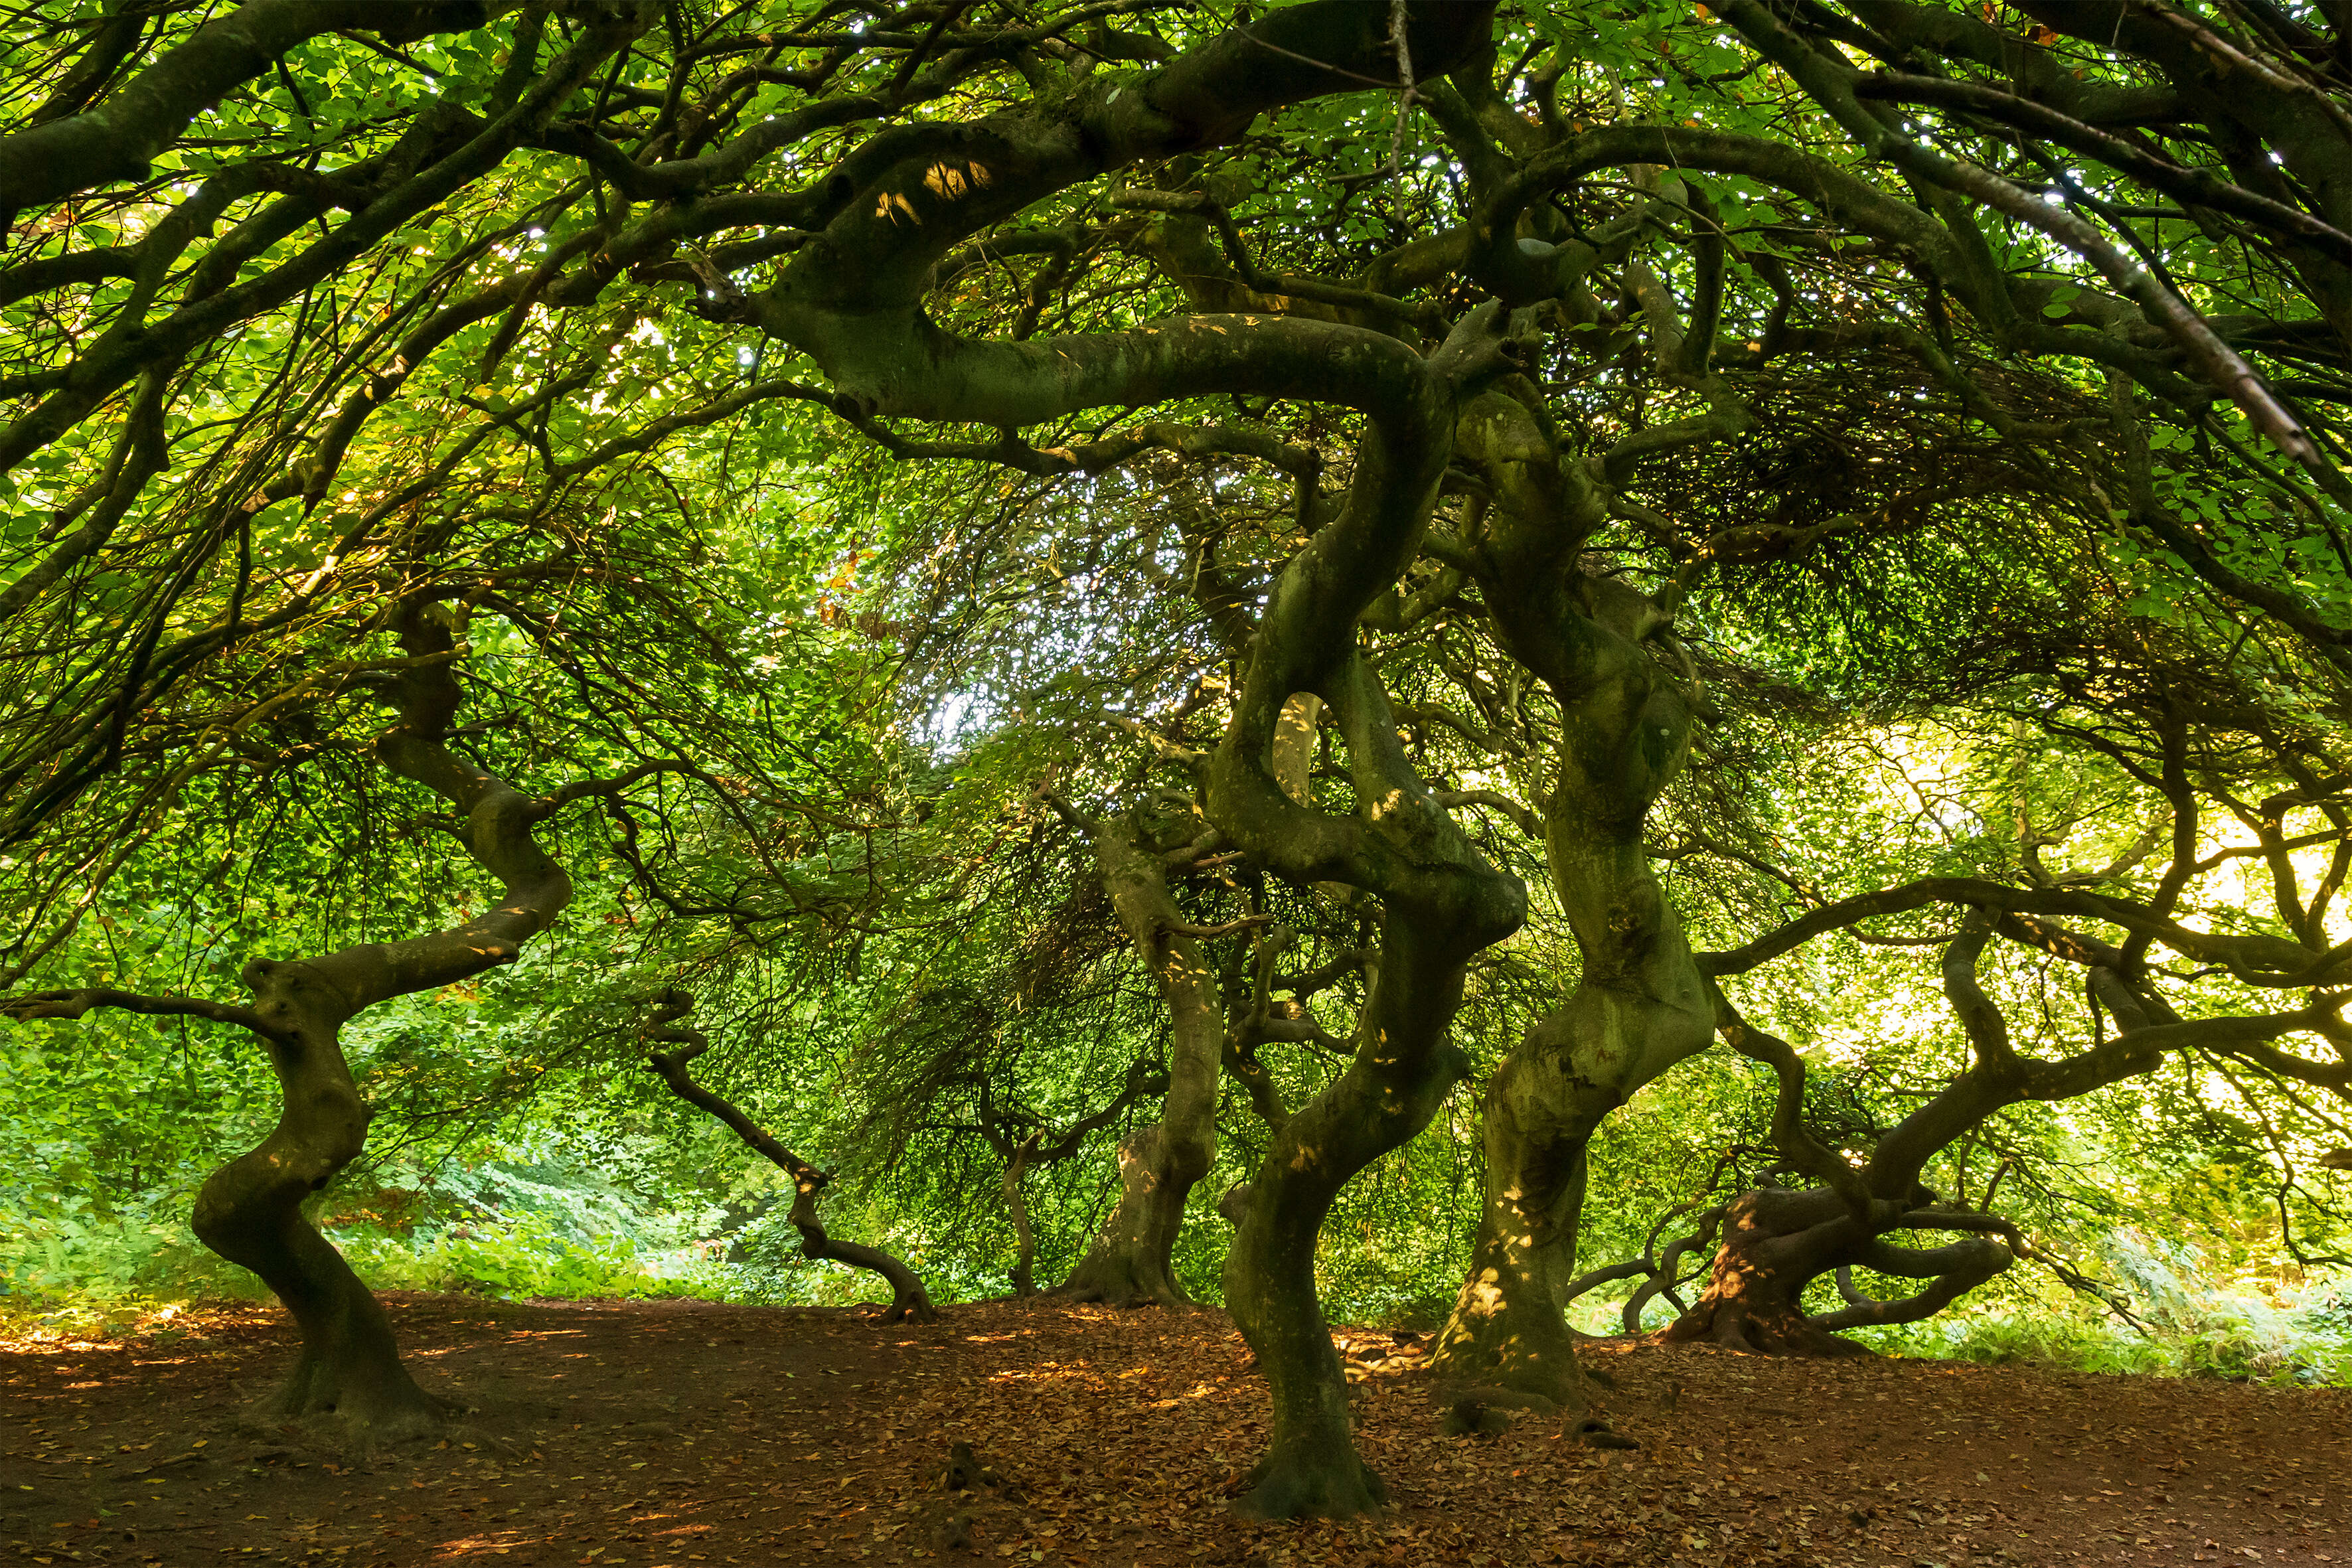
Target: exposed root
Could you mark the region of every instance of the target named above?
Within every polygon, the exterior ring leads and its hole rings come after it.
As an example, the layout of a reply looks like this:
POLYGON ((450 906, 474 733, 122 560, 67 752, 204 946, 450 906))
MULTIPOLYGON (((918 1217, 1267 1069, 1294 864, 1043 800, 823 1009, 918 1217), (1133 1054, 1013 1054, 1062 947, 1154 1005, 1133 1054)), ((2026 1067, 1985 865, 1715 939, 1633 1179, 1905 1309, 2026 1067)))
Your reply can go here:
POLYGON ((1547 1395, 1507 1385, 1454 1385, 1441 1391, 1438 1401, 1445 1408, 1439 1426, 1443 1435, 1450 1436, 1493 1436, 1507 1429, 1523 1412, 1543 1415, 1558 1414, 1561 1405, 1547 1395))
POLYGON ((263 1447, 257 1459, 295 1454, 353 1465, 368 1462, 384 1450, 462 1437, 484 1447, 508 1447, 476 1431, 465 1419, 478 1414, 476 1407, 412 1388, 412 1396, 388 1400, 302 1398, 297 1384, 282 1384, 256 1399, 231 1423, 230 1431, 263 1447))
POLYGON ((1814 1324, 1794 1309, 1758 1313, 1730 1301, 1719 1301, 1701 1303, 1700 1307, 1649 1338, 1654 1343, 1709 1343, 1741 1353, 1770 1356, 1834 1358, 1868 1357, 1874 1353, 1865 1346, 1814 1324))
POLYGON ((258 1414, 280 1426, 295 1423, 370 1448, 443 1437, 456 1420, 472 1413, 471 1405, 419 1389, 395 1364, 393 1376, 353 1376, 332 1372, 306 1359, 288 1380, 262 1401, 258 1414))
POLYGON ((950 1458, 940 1477, 940 1489, 953 1492, 976 1490, 982 1486, 998 1486, 1003 1484, 1001 1475, 979 1459, 970 1442, 959 1440, 951 1444, 950 1458))
POLYGON ((1638 1450, 1642 1445, 1636 1440, 1612 1431, 1605 1421, 1596 1416, 1588 1416, 1571 1424, 1562 1434, 1596 1449, 1612 1450, 1638 1450))
POLYGON ((993 1490, 1006 1502, 1020 1502, 1023 1495, 1019 1486, 980 1459, 968 1441, 959 1440, 951 1444, 950 1458, 938 1484, 939 1489, 950 1493, 974 1493, 985 1489, 993 1490))
POLYGON ((1158 1306, 1189 1308, 1193 1304, 1179 1293, 1171 1299, 1163 1299, 1163 1293, 1129 1281, 1125 1290, 1110 1285, 1090 1283, 1067 1285, 1041 1294, 1037 1300, 1051 1300, 1072 1304, 1100 1304, 1121 1310, 1136 1310, 1158 1306))
POLYGON ((944 1518, 934 1531, 931 1544, 935 1551, 970 1550, 972 1546, 971 1529, 974 1517, 968 1510, 955 1510, 944 1518))

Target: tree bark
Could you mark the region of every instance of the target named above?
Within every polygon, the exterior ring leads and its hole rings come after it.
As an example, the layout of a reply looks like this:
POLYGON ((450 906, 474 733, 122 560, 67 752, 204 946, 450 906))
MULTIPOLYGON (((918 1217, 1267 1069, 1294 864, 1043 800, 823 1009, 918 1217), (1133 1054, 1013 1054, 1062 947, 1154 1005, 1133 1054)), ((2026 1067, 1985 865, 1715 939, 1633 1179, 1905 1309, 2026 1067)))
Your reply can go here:
POLYGON ((1762 1189, 1743 1194, 1729 1205, 1723 1236, 1703 1296, 1659 1336, 1666 1342, 1709 1342, 1754 1354, 1847 1356, 1868 1353, 1864 1348, 1808 1321, 1801 1297, 1811 1282, 1869 1240, 1867 1226, 1854 1217, 1842 1195, 1824 1190, 1762 1189))
POLYGON ((1192 1301, 1173 1276, 1172 1255, 1191 1190, 1213 1164, 1216 1148, 1215 1109, 1223 1038, 1222 997, 1215 974, 1197 939, 1188 934, 1165 884, 1171 854, 1180 865, 1192 858, 1189 847, 1168 853, 1153 849, 1132 816, 1094 823, 1090 836, 1106 889, 1116 911, 1169 1009, 1171 1027, 1167 1085, 1160 1120, 1132 1131, 1118 1149, 1121 1196, 1083 1259, 1056 1293, 1071 1300, 1189 1307, 1192 1301))
POLYGON ((1034 1268, 1036 1248, 1034 1230, 1028 1213, 1024 1181, 1036 1142, 1034 1134, 1015 1148, 1007 1162, 1001 1185, 1009 1217, 1014 1230, 1016 1247, 1015 1262, 1009 1275, 1013 1296, 1024 1298, 1036 1294, 1034 1268))
POLYGON ((1867 1217, 1857 1215, 1845 1195, 1824 1189, 1792 1190, 1768 1188, 1743 1193, 1729 1207, 1723 1238, 1701 1299, 1658 1336, 1664 1342, 1709 1342, 1745 1352, 1775 1355, 1846 1357, 1871 1353, 1838 1331, 1922 1321, 2011 1267, 2016 1253, 1990 1235, 1969 1235, 1940 1247, 1915 1248, 1892 1245, 1883 1238, 1888 1229, 1973 1229, 2002 1224, 1991 1216, 1876 1201, 1867 1217), (1849 1274, 1857 1267, 1929 1282, 1913 1296, 1882 1302, 1855 1290, 1849 1274), (1815 1279, 1836 1273, 1845 1308, 1809 1316, 1801 1296, 1815 1279))
POLYGON ((1665 669, 1654 645, 1667 638, 1671 617, 1643 594, 1576 570, 1575 542, 1600 515, 1596 500, 1520 402, 1489 392, 1465 413, 1459 444, 1495 479, 1494 546, 1480 571, 1503 639, 1557 697, 1562 712, 1555 787, 1541 803, 1548 868, 1582 958, 1579 984, 1562 1005, 1537 1025, 1494 1074, 1485 1100, 1486 1192, 1471 1268, 1439 1342, 1433 1363, 1443 1375, 1466 1384, 1507 1387, 1570 1405, 1583 1401, 1563 1307, 1575 1264, 1589 1140, 1606 1116, 1646 1083, 1709 1045, 1714 1012, 1680 922, 1652 870, 1643 835, 1650 809, 1686 760, 1696 694, 1665 669))
MULTIPOLYGON (((1391 913, 1383 921, 1380 974, 1361 1033, 1368 1044, 1339 1079, 1285 1121, 1255 1178, 1224 1269, 1227 1304, 1268 1380, 1273 1409, 1267 1453, 1252 1474, 1253 1489, 1237 1506, 1256 1517, 1352 1516, 1385 1504, 1386 1487, 1355 1452, 1344 1373, 1315 1289, 1315 1258, 1321 1225, 1339 1190, 1362 1168, 1420 1132, 1470 1064, 1444 1035, 1460 995, 1464 963, 1455 932, 1425 935, 1411 917, 1391 913)), ((1489 910, 1492 924, 1465 924, 1478 937, 1502 924, 1501 910, 1489 910)))
POLYGON ((1182 1224, 1188 1194, 1208 1164, 1182 1152, 1165 1121, 1139 1126, 1119 1142, 1118 1155, 1121 1196, 1082 1261, 1055 1294, 1069 1300, 1106 1302, 1124 1306, 1190 1306, 1192 1300, 1173 1277, 1172 1248, 1182 1224))
POLYGON ((339 1046, 342 999, 308 964, 256 962, 244 973, 260 1011, 286 1032, 266 1043, 281 1089, 281 1113, 275 1129, 258 1147, 215 1170, 200 1189, 193 1213, 194 1232, 212 1252, 259 1276, 296 1320, 302 1340, 296 1364, 276 1400, 277 1408, 289 1415, 334 1415, 382 1439, 422 1435, 456 1407, 421 1390, 401 1361, 394 1331, 381 1304, 303 1213, 301 1205, 362 1151, 370 1116, 339 1046))
POLYGON ((1442 1375, 1465 1383, 1508 1387, 1569 1405, 1583 1400, 1563 1307, 1575 1264, 1589 1141, 1602 1121, 1643 1085, 1706 1047, 1714 1030, 1702 984, 1678 922, 1649 869, 1639 837, 1614 832, 1556 799, 1548 817, 1555 883, 1583 952, 1583 978, 1567 1004, 1537 1026, 1496 1070, 1485 1098, 1486 1190, 1471 1268, 1439 1342, 1433 1363, 1442 1375))
POLYGON ((792 1177, 796 1195, 788 1216, 801 1236, 803 1256, 814 1261, 831 1261, 877 1274, 891 1289, 893 1297, 884 1314, 884 1321, 932 1321, 938 1315, 919 1276, 887 1250, 830 1237, 818 1211, 819 1200, 832 1175, 800 1158, 730 1101, 696 1083, 688 1069, 690 1063, 710 1047, 706 1035, 680 1022, 693 1010, 693 999, 675 989, 663 994, 646 1031, 648 1038, 678 1046, 675 1051, 651 1053, 646 1064, 677 1097, 722 1121, 749 1147, 792 1177))

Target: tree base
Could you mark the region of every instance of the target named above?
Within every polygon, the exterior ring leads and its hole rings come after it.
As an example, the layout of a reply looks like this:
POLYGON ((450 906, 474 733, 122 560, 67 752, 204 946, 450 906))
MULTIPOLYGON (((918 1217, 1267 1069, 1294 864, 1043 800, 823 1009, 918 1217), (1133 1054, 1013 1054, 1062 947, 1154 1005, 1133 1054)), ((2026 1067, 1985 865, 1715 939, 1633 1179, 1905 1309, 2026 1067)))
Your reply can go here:
POLYGON ((1861 1344, 1816 1325, 1792 1307, 1762 1312, 1728 1302, 1703 1300, 1693 1310, 1651 1337, 1654 1343, 1709 1343, 1744 1353, 1785 1357, 1830 1358, 1870 1357, 1876 1353, 1861 1344))
POLYGON ((325 1359, 306 1354, 285 1382, 268 1400, 265 1408, 275 1418, 325 1424, 372 1445, 393 1444, 442 1436, 453 1420, 467 1413, 466 1405, 427 1393, 415 1383, 403 1366, 338 1366, 325 1359))
POLYGON ((1334 1447, 1296 1446, 1269 1455, 1251 1471, 1249 1489, 1234 1500, 1232 1511, 1244 1518, 1270 1521, 1312 1518, 1349 1519, 1383 1511, 1387 1505, 1385 1487, 1344 1438, 1334 1447))
POLYGON ((1563 1409, 1581 1409, 1590 1400, 1587 1384, 1575 1356, 1575 1339, 1558 1309, 1517 1310, 1470 1317, 1458 1309, 1442 1334, 1430 1368, 1444 1383, 1472 1387, 1504 1389, 1541 1399, 1563 1409))
POLYGON ((1130 1309, 1150 1306, 1189 1308, 1195 1304, 1164 1268, 1145 1265, 1133 1258, 1098 1253, 1087 1258, 1064 1283, 1045 1294, 1054 1299, 1069 1303, 1098 1303, 1130 1309))
POLYGON ((926 1297, 919 1300, 895 1300, 889 1303, 869 1300, 859 1302, 845 1310, 857 1316, 864 1317, 870 1315, 873 1321, 882 1325, 933 1323, 939 1320, 939 1310, 926 1297))
MULTIPOLYGON (((1561 1403, 1544 1394, 1496 1384, 1445 1384, 1437 1392, 1436 1402, 1441 1410, 1440 1431, 1446 1436, 1493 1436, 1507 1428, 1523 1415, 1544 1416, 1562 1414, 1561 1403)), ((1571 1431, 1584 1425, 1605 1426, 1598 1421, 1586 1423, 1571 1413, 1563 1426, 1571 1431)))
POLYGON ((1206 1159, 1180 1158, 1181 1150, 1160 1123, 1151 1123, 1133 1131, 1118 1148, 1121 1197, 1086 1255, 1061 1285, 1047 1294, 1071 1302, 1098 1302, 1129 1308, 1149 1305, 1188 1308, 1195 1303, 1174 1279, 1171 1254, 1183 1222, 1186 1197, 1206 1159))

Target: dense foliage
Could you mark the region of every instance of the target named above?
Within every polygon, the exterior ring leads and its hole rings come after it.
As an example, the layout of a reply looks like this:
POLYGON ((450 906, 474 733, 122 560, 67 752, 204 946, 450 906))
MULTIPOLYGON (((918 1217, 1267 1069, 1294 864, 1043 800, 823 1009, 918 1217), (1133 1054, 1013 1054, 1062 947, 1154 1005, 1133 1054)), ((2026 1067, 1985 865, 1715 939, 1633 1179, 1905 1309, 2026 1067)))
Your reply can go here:
POLYGON ((1080 1296, 1227 1305, 1266 1369, 1276 1418, 1251 1507, 1274 1515, 1370 1507, 1325 1314, 1426 1321, 1450 1377, 1573 1405, 1573 1319, 1790 1354, 1958 1345, 2321 1376, 2343 1352, 2351 1099, 2352 651, 2352 44, 2324 8, 2290 0, 1483 5, 543 0, 26 0, 0 59, 0 955, 12 1017, 0 1213, 12 1293, 109 1297, 266 1280, 305 1328, 289 1406, 402 1431, 436 1423, 362 1281, 571 1295, 666 1289, 839 1301, 889 1274, 901 1310, 1056 1282, 1080 1296))

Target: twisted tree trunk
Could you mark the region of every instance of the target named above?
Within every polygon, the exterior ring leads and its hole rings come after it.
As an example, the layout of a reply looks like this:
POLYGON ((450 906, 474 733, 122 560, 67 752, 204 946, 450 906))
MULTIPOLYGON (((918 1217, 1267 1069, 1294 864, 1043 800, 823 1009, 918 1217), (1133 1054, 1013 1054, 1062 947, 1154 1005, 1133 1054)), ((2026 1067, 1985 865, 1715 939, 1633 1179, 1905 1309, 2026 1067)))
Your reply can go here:
POLYGON ((1445 1026, 1460 999, 1464 961, 1461 944, 1515 926, 1513 891, 1496 886, 1485 910, 1468 910, 1454 930, 1428 932, 1410 915, 1391 914, 1383 921, 1379 976, 1361 1033, 1366 1044, 1341 1077, 1283 1122, 1251 1184, 1224 1270, 1228 1308, 1259 1361, 1273 1399, 1268 1452, 1254 1471, 1243 1510, 1268 1518, 1362 1513, 1386 1502, 1386 1488, 1354 1450, 1346 1379, 1315 1289, 1315 1258, 1321 1225, 1340 1189, 1370 1163, 1419 1133, 1470 1065, 1445 1037, 1445 1026))
POLYGON ((263 1039, 281 1089, 281 1112, 276 1127, 261 1145, 215 1171, 199 1191, 192 1216, 194 1232, 211 1251, 258 1275, 296 1319, 302 1346, 277 1405, 287 1415, 333 1414, 383 1438, 420 1434, 455 1407, 420 1390, 399 1356, 395 1335, 382 1305, 303 1213, 301 1205, 362 1151, 370 1115, 340 1047, 340 1024, 349 1009, 333 984, 309 963, 254 961, 242 977, 273 1031, 263 1039))
POLYGON ((1193 1302, 1173 1276, 1172 1251, 1181 1226, 1189 1193, 1211 1163, 1198 1157, 1199 1140, 1180 1134, 1165 1121, 1139 1126, 1121 1140, 1117 1153, 1121 1195, 1083 1259, 1054 1294, 1073 1301, 1098 1301, 1125 1306, 1190 1306, 1193 1302))
POLYGON ((2016 1254, 1992 1236, 1975 1235, 1937 1248, 1892 1246, 1882 1238, 1885 1229, 1971 1228, 1999 1222, 1993 1216, 1880 1204, 1870 1218, 1857 1217, 1842 1194, 1823 1189, 1795 1191, 1768 1188, 1743 1193, 1731 1205, 1704 1295, 1659 1336, 1665 1342, 1705 1342, 1751 1353, 1833 1357, 1868 1354, 1866 1348, 1842 1336, 1841 1330, 1922 1321, 2010 1268, 2016 1254), (1878 1301, 1855 1289, 1850 1275, 1857 1266, 1894 1276, 1930 1281, 1920 1292, 1896 1300, 1878 1301), (1845 1308, 1808 1316, 1801 1298, 1814 1279, 1835 1273, 1845 1308))
POLYGON ((1495 1073, 1485 1100, 1486 1192, 1470 1271, 1438 1342, 1434 1363, 1444 1376, 1469 1384, 1501 1386, 1569 1405, 1583 1400, 1564 1310, 1574 1269, 1589 1141, 1601 1121, 1637 1089, 1709 1044, 1715 1025, 1704 982, 1674 910, 1652 869, 1643 836, 1650 809, 1685 762, 1697 691, 1669 670, 1671 616, 1645 595, 1576 571, 1575 542, 1603 513, 1581 464, 1560 462, 1551 439, 1520 402, 1492 391, 1465 411, 1459 445, 1493 479, 1492 544, 1478 570, 1506 645, 1550 688, 1562 710, 1556 784, 1543 803, 1541 823, 1551 880, 1582 955, 1579 984, 1563 1005, 1536 1026, 1495 1073))
POLYGON ((391 943, 365 943, 309 959, 250 962, 241 976, 255 999, 250 1007, 105 990, 45 993, 9 999, 0 1009, 15 1018, 79 1017, 93 1006, 202 1017, 242 1026, 264 1042, 281 1089, 280 1118, 261 1145, 214 1171, 196 1196, 192 1223, 200 1240, 223 1258, 257 1273, 289 1310, 301 1331, 301 1352, 276 1406, 289 1415, 331 1415, 377 1437, 397 1437, 431 1428, 454 1406, 420 1390, 401 1360, 392 1325, 370 1291, 302 1212, 302 1205, 362 1151, 370 1115, 339 1044, 341 1028, 363 1009, 394 996, 439 988, 517 960, 524 942, 547 928, 572 896, 570 879, 535 843, 533 826, 569 801, 614 791, 656 768, 647 767, 614 783, 576 785, 536 800, 457 757, 446 742, 464 694, 450 667, 459 651, 454 621, 436 604, 404 602, 394 620, 404 658, 386 695, 400 717, 375 744, 376 758, 393 772, 436 793, 462 814, 461 838, 475 860, 500 880, 502 892, 489 910, 454 928, 391 943))
POLYGON ((1642 1086, 1706 1046, 1713 1031, 1701 981, 1680 927, 1649 869, 1635 816, 1630 835, 1560 798, 1570 792, 1565 781, 1547 819, 1554 879, 1585 958, 1580 984, 1565 1005, 1537 1026, 1496 1070, 1485 1098, 1486 1195, 1470 1270, 1438 1342, 1433 1363, 1444 1377, 1469 1384, 1507 1387, 1567 1405, 1581 1404, 1582 1392, 1565 1313, 1575 1262, 1590 1139, 1605 1118, 1642 1086))
POLYGON ((1133 818, 1090 823, 1090 835, 1105 889, 1169 1010, 1171 1030, 1165 1097, 1160 1121, 1136 1128, 1118 1145, 1119 1199, 1087 1254, 1055 1294, 1073 1300, 1189 1307, 1192 1303, 1173 1275, 1172 1253, 1192 1187, 1215 1162, 1215 1110, 1223 1033, 1221 993, 1211 964, 1170 897, 1166 876, 1206 850, 1198 841, 1165 852, 1150 847, 1133 818))
POLYGON ((1034 1271, 1036 1248, 1035 1238, 1025 1199, 1024 1179, 1030 1162, 1038 1146, 1038 1134, 1033 1132, 1014 1146, 1006 1163, 1001 1185, 1009 1217, 1014 1230, 1016 1248, 1015 1262, 1009 1275, 1013 1296, 1024 1298, 1036 1294, 1034 1271))
MULTIPOLYGON (((1812 1133, 1803 1121, 1805 1063, 1787 1042, 1748 1022, 1710 977, 1706 987, 1718 1028, 1736 1050, 1771 1068, 1780 1082, 1772 1121, 1773 1141, 1786 1161, 1822 1184, 1811 1190, 1768 1188, 1745 1194, 1729 1205, 1724 1234, 1702 1299, 1661 1335, 1666 1341, 1705 1341, 1759 1353, 1843 1356, 1867 1352, 1837 1331, 1846 1328, 1920 1321, 2007 1268, 2027 1245, 2015 1226, 1997 1215, 1943 1205, 1919 1179, 1931 1158, 1958 1137, 2042 1084, 2102 1082, 2143 1058, 2130 1044, 2106 1044, 2061 1065, 2027 1062, 2010 1045, 2005 1023, 1976 982, 1975 966, 1997 922, 1990 911, 1969 912, 1942 958, 1943 984, 1976 1055, 1971 1067, 1882 1136, 1859 1167, 1812 1133), (1850 1270, 1859 1265, 1894 1277, 1930 1280, 1926 1289, 1900 1301, 1875 1301, 1853 1289, 1850 1270), (1801 1294, 1815 1279, 1835 1272, 1847 1308, 1811 1318, 1802 1310, 1801 1294), (1962 1232, 1963 1239, 1934 1249, 1895 1247, 1883 1238, 1897 1229, 1962 1232)), ((2139 1018, 2137 1000, 2126 993, 2111 1003, 2126 1021, 2139 1018)))
POLYGON ((339 1046, 343 999, 310 964, 255 961, 243 973, 259 1013, 275 1026, 264 1041, 282 1091, 279 1121, 261 1145, 215 1171, 200 1189, 192 1215, 194 1233, 214 1253, 258 1275, 296 1319, 302 1348, 277 1405, 286 1415, 334 1414, 384 1438, 422 1433, 453 1407, 420 1390, 399 1356, 394 1331, 377 1300, 303 1213, 301 1205, 362 1151, 370 1116, 339 1046))
POLYGON ((1744 1193, 1728 1206, 1723 1239, 1716 1254, 1704 1295, 1659 1336, 1667 1342, 1706 1342, 1752 1353, 1838 1356, 1867 1353, 1863 1347, 1808 1321, 1801 1301, 1805 1288, 1871 1239, 1865 1224, 1854 1216, 1842 1194, 1822 1189, 1795 1191, 1768 1188, 1744 1193))
POLYGON ((680 1022, 693 1011, 693 999, 674 989, 662 994, 646 1033, 649 1039, 677 1046, 674 1051, 651 1053, 646 1064, 677 1097, 707 1112, 731 1129, 745 1144, 791 1176, 796 1194, 788 1217, 801 1236, 803 1255, 814 1261, 831 1261, 877 1274, 892 1289, 892 1300, 885 1311, 883 1321, 932 1321, 938 1315, 919 1276, 887 1250, 831 1237, 823 1224, 817 1205, 832 1175, 803 1160, 729 1100, 695 1082, 687 1068, 710 1047, 706 1035, 680 1022))
POLYGON ((436 988, 518 959, 523 942, 545 930, 572 896, 570 879, 537 845, 531 828, 551 808, 457 758, 445 743, 464 694, 449 667, 457 651, 453 623, 436 605, 409 605, 400 614, 401 647, 413 662, 393 691, 401 721, 376 742, 377 758, 394 772, 435 792, 464 814, 463 837, 474 858, 502 881, 501 896, 488 912, 456 928, 395 943, 361 945, 307 960, 250 963, 244 973, 281 1089, 280 1121, 262 1145, 217 1169, 200 1189, 192 1216, 196 1235, 211 1250, 260 1276, 294 1316, 302 1332, 302 1352, 278 1404, 288 1415, 331 1414, 387 1437, 425 1430, 452 1407, 419 1389, 400 1359, 391 1324, 371 1292, 301 1211, 301 1205, 362 1152, 370 1116, 340 1047, 340 1028, 362 1009, 391 997, 436 988))
POLYGON ((1267 1379, 1272 1406, 1267 1448, 1237 1510, 1263 1517, 1358 1514, 1382 1504, 1385 1489, 1353 1448, 1345 1379, 1316 1294, 1314 1261, 1318 1230, 1338 1191, 1368 1164, 1422 1131, 1467 1063, 1446 1037, 1469 959, 1517 929, 1527 912, 1524 887, 1489 865, 1446 815, 1404 751, 1384 688, 1357 650, 1359 619, 1417 554, 1449 455, 1460 403, 1517 363, 1498 305, 1468 313, 1433 356, 1400 363, 1385 344, 1350 349, 1349 366, 1396 377, 1364 402, 1370 418, 1344 507, 1285 566, 1255 628, 1245 687, 1207 773, 1210 821, 1254 860, 1298 885, 1336 882, 1380 900, 1378 971, 1346 1070, 1274 1131, 1225 1260, 1226 1301, 1267 1379), (1343 737, 1356 810, 1343 817, 1293 798, 1272 771, 1284 715, 1300 691, 1321 697, 1343 737))

